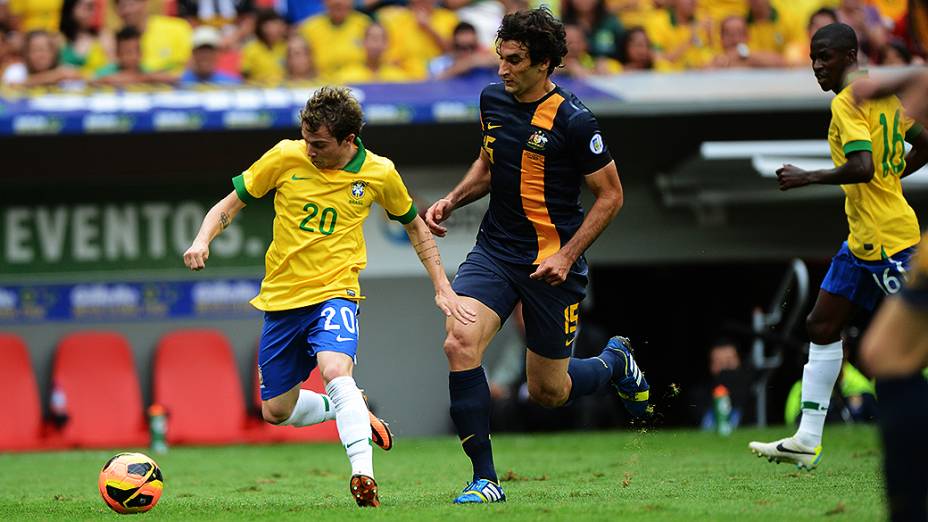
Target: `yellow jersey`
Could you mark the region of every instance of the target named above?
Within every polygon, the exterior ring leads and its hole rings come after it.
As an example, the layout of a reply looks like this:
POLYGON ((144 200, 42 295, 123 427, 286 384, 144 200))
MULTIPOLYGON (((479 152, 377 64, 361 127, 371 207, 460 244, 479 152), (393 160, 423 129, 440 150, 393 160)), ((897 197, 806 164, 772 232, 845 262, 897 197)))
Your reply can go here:
POLYGON ((336 77, 341 68, 354 64, 363 64, 365 57, 365 52, 363 46, 364 35, 367 28, 371 23, 371 19, 365 15, 358 12, 351 12, 345 20, 339 25, 333 24, 330 18, 324 13, 310 17, 299 28, 300 33, 310 45, 319 75, 326 78, 336 77))
POLYGON ((413 79, 406 70, 391 64, 384 64, 375 71, 368 66, 363 64, 354 64, 343 68, 337 76, 338 82, 342 84, 386 83, 396 83, 413 81, 413 79))
POLYGON ((904 198, 899 177, 905 167, 904 136, 916 137, 923 129, 904 113, 898 98, 894 96, 854 104, 849 82, 831 102, 832 119, 829 128, 828 139, 832 158, 836 168, 846 163, 846 155, 856 151, 871 151, 874 165, 874 177, 867 183, 840 185, 846 195, 845 209, 849 225, 848 246, 852 253, 861 260, 876 261, 916 244, 919 239, 919 227, 915 213, 904 198))
POLYGON ((9 5, 10 12, 15 16, 20 17, 20 28, 23 33, 39 30, 43 30, 54 34, 58 32, 60 15, 62 8, 63 0, 10 0, 9 5))
MULTIPOLYGON (((426 78, 428 74, 427 67, 430 60, 441 55, 445 52, 426 31, 420 27, 414 14, 409 8, 396 6, 383 8, 378 13, 378 18, 388 33, 389 45, 386 56, 387 60, 401 64, 413 79, 421 80, 426 78)), ((429 16, 429 25, 441 38, 450 43, 454 29, 458 23, 457 15, 452 11, 442 8, 434 8, 429 16)))
POLYGON ((279 42, 270 48, 265 43, 258 39, 253 39, 243 47, 242 51, 240 68, 243 75, 251 82, 267 85, 276 85, 282 82, 286 74, 285 64, 286 60, 287 46, 286 42, 279 42))
POLYGON ((251 302, 258 310, 275 311, 300 308, 334 298, 361 299, 358 274, 366 265, 366 249, 362 227, 374 202, 380 204, 392 219, 407 224, 417 216, 417 210, 399 174, 390 160, 366 150, 357 138, 357 153, 349 163, 341 170, 318 169, 311 163, 304 140, 283 140, 267 152, 246 171, 232 180, 237 196, 247 204, 275 189, 273 239, 266 253, 264 277, 259 294, 251 302))
POLYGON ((189 23, 181 18, 157 15, 150 15, 141 38, 142 66, 144 70, 154 72, 169 72, 179 74, 183 72, 192 54, 192 29, 189 23))

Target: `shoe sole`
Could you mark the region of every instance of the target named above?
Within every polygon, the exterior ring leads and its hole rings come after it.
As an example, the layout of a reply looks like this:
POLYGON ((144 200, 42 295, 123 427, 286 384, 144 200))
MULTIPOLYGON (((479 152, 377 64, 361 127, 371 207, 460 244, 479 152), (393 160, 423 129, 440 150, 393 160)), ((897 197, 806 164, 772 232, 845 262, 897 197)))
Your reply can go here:
POLYGON ((793 464, 800 470, 812 471, 817 467, 821 460, 823 452, 818 453, 809 464, 807 464, 794 458, 782 456, 775 456, 767 455, 757 450, 752 448, 751 452, 759 458, 766 458, 768 462, 779 464, 783 462, 793 464))
POLYGON ((378 418, 371 413, 369 413, 372 432, 372 442, 385 451, 388 451, 392 449, 394 444, 394 438, 389 426, 389 424, 382 419, 378 418))
POLYGON ((378 493, 378 488, 376 482, 373 478, 363 475, 353 475, 350 481, 350 491, 358 506, 361 507, 379 507, 380 503, 378 493))

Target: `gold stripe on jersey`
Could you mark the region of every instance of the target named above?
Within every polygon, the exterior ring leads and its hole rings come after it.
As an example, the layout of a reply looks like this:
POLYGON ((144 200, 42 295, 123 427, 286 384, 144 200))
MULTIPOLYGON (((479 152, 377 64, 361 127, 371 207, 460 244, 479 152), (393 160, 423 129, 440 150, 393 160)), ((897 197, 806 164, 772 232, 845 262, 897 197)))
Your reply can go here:
MULTIPOLYGON (((523 151, 521 163, 521 175, 520 188, 523 210, 527 218, 531 222, 536 233, 538 245, 538 253, 532 264, 538 264, 558 251, 561 247, 559 234, 549 215, 545 199, 545 156, 529 151, 523 151)), ((559 107, 565 99, 559 94, 555 93, 540 104, 536 109, 531 122, 533 126, 547 130, 551 130, 559 107)))
POLYGON ((546 130, 552 130, 555 117, 560 106, 564 99, 560 94, 555 93, 540 104, 536 109, 532 118, 531 125, 542 128, 546 130))

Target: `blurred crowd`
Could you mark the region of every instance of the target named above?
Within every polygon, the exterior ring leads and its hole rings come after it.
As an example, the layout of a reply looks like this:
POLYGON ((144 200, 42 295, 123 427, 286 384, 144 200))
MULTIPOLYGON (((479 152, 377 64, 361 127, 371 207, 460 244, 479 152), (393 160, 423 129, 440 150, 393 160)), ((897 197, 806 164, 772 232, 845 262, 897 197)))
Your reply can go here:
POLYGON ((125 86, 140 84, 196 85, 201 84, 274 86, 288 84, 407 82, 458 77, 495 77, 495 31, 506 12, 545 5, 565 22, 569 51, 560 74, 576 77, 651 70, 660 72, 702 69, 808 66, 809 37, 821 26, 840 20, 857 30, 864 64, 897 65, 922 62, 924 51, 908 36, 920 17, 909 16, 910 0, 559 0, 314 0, 0 0, 0 84, 6 88, 125 86))

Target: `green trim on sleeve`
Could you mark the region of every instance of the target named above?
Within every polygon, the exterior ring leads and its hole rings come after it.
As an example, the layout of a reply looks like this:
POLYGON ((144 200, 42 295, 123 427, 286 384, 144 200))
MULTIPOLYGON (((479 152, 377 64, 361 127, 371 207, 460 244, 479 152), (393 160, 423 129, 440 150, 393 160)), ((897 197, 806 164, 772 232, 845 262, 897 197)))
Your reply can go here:
POLYGON ((863 151, 867 151, 872 152, 872 145, 871 141, 867 140, 856 140, 848 143, 844 146, 843 150, 845 155, 854 152, 863 151))
POLYGON ((915 122, 906 133, 905 138, 907 142, 910 142, 921 134, 924 128, 919 122, 915 122))
POLYGON ((248 204, 258 200, 248 192, 245 186, 244 174, 240 174, 232 179, 232 182, 235 189, 237 195, 242 202, 248 204))
POLYGON ((387 213, 390 219, 397 221, 404 225, 408 224, 414 220, 418 213, 415 203, 412 203, 410 209, 404 214, 400 216, 394 215, 388 212, 387 213))

